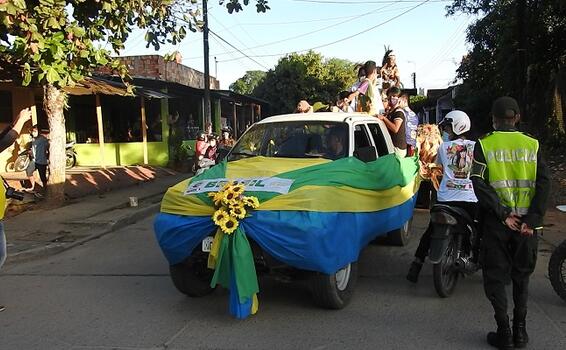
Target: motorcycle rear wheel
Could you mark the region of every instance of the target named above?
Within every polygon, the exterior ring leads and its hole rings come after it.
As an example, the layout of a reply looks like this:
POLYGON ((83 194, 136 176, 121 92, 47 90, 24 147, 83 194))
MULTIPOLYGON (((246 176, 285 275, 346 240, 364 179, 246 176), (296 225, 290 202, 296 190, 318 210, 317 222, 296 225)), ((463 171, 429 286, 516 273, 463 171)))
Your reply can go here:
POLYGON ((433 277, 435 289, 438 295, 443 298, 449 297, 454 291, 461 273, 454 267, 458 249, 459 248, 456 240, 454 236, 450 235, 448 238, 449 241, 444 255, 439 263, 433 265, 433 277))
POLYGON ((65 168, 68 169, 73 168, 76 164, 76 156, 74 153, 67 151, 66 154, 66 164, 65 168))
POLYGON ((31 160, 30 159, 28 156, 23 157, 19 156, 15 161, 14 166, 14 171, 18 172, 25 171, 29 165, 31 160))
POLYGON ((553 288, 558 295, 566 302, 566 240, 562 244, 557 247, 551 256, 548 269, 549 274, 549 278, 551 282, 553 288))

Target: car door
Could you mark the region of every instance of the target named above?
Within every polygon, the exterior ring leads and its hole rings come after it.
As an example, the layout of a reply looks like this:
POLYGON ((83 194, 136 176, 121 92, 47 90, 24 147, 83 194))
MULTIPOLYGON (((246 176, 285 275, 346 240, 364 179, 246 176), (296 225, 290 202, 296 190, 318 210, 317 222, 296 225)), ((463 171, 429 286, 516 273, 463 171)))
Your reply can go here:
POLYGON ((355 123, 354 126, 354 142, 353 155, 364 162, 368 162, 377 159, 378 154, 377 153, 376 148, 373 143, 368 129, 365 123, 355 123))
POLYGON ((393 145, 389 134, 384 125, 377 122, 373 123, 368 123, 367 126, 369 130, 374 144, 376 148, 378 157, 393 153, 393 145))

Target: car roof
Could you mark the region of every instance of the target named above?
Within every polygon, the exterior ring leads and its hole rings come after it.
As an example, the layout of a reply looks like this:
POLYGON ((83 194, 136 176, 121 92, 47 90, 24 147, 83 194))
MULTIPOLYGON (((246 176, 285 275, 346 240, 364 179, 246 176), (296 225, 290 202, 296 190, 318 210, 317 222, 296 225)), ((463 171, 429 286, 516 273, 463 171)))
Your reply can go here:
POLYGON ((353 121, 372 122, 376 122, 378 119, 365 113, 354 113, 332 112, 318 112, 316 113, 300 113, 279 115, 266 118, 256 123, 258 124, 275 123, 281 122, 298 121, 315 121, 338 122, 346 122, 347 118, 353 121))

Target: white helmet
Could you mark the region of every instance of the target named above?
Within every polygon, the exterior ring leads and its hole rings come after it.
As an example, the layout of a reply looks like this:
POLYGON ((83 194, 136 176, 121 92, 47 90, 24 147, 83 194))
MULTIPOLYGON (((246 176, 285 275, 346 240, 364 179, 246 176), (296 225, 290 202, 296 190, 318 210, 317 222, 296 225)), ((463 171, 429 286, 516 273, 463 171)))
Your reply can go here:
POLYGON ((466 113, 458 110, 455 110, 448 113, 441 122, 440 125, 441 126, 450 124, 455 135, 461 135, 465 133, 471 129, 471 123, 470 119, 466 113))

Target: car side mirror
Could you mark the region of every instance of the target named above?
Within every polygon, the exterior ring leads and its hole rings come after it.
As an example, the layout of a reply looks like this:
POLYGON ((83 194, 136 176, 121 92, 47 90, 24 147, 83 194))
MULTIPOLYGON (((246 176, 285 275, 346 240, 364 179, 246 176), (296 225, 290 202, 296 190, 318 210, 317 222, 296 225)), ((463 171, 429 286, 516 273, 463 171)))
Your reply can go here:
POLYGON ((216 160, 216 164, 218 164, 222 162, 226 157, 230 151, 232 149, 230 148, 226 148, 222 147, 218 149, 218 154, 216 160))
POLYGON ((367 147, 363 147, 358 149, 354 151, 354 156, 360 160, 367 163, 368 162, 375 161, 377 158, 376 146, 369 146, 367 147))

